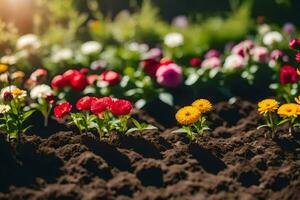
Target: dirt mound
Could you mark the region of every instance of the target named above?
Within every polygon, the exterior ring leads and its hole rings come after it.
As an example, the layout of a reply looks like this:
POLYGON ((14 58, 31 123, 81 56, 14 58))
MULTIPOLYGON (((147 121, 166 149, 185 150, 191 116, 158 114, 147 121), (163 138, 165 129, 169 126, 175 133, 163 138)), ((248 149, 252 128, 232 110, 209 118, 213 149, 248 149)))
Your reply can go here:
MULTIPOLYGON (((30 136, 24 136, 24 142, 15 150, 5 142, 4 138, 0 136, 0 199, 135 199, 280 199, 300 199, 300 137, 290 136, 283 130, 277 140, 265 139, 263 130, 257 131, 256 129, 261 119, 257 114, 254 105, 248 102, 239 101, 234 104, 220 103, 216 105, 215 109, 209 117, 213 131, 198 142, 190 144, 185 136, 172 134, 172 129, 152 131, 137 133, 128 137, 112 133, 111 138, 100 142, 96 134, 79 135, 75 132, 58 132, 48 137, 30 136)), ((143 113, 138 115, 146 121, 156 122, 143 113)))

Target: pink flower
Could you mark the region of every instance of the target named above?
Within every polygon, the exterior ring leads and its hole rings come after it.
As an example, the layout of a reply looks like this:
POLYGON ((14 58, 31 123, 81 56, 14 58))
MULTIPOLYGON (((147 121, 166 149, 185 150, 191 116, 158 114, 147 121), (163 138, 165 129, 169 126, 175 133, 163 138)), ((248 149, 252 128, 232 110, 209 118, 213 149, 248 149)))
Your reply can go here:
POLYGON ((300 63, 300 52, 298 52, 295 57, 296 62, 299 63, 300 63))
POLYGON ((254 47, 254 48, 250 50, 250 54, 252 55, 252 59, 257 62, 264 63, 262 62, 267 62, 267 61, 269 57, 268 49, 264 47, 258 46, 260 47, 254 47))
POLYGON ((282 57, 283 57, 284 54, 283 51, 277 49, 272 51, 270 56, 272 60, 276 60, 275 61, 282 57))
POLYGON ((212 49, 208 51, 204 56, 205 59, 207 59, 215 57, 219 58, 220 56, 220 52, 214 49, 212 49))
POLYGON ((114 85, 119 83, 121 80, 121 75, 118 73, 114 71, 110 70, 106 71, 105 71, 100 75, 102 80, 106 82, 110 85, 114 85))
POLYGON ((202 62, 201 67, 207 69, 211 69, 216 68, 221 66, 221 62, 220 58, 216 57, 212 57, 207 59, 206 59, 202 62))
POLYGON ((168 87, 174 87, 172 88, 179 86, 181 83, 183 78, 182 75, 182 71, 181 67, 173 63, 167 65, 163 65, 157 70, 156 74, 157 82, 163 86, 168 87))
POLYGON ((243 57, 246 57, 244 56, 248 55, 250 49, 254 48, 254 44, 252 40, 246 40, 244 41, 243 41, 236 45, 232 48, 232 52, 233 54, 237 54, 243 57))

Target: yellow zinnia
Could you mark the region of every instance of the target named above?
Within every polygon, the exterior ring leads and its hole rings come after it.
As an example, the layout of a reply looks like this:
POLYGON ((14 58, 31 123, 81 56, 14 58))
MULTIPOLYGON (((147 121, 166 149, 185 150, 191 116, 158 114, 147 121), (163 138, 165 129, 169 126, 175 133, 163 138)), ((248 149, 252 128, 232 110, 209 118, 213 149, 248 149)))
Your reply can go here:
POLYGON ((299 113, 299 105, 294 103, 286 103, 288 104, 284 104, 280 106, 277 112, 280 116, 284 118, 297 117, 299 113))
POLYGON ((8 66, 4 64, 0 64, 0 73, 3 73, 7 71, 8 70, 8 66))
POLYGON ((192 104, 192 106, 198 109, 201 113, 205 113, 210 111, 212 109, 212 105, 211 102, 205 99, 199 99, 195 101, 192 104))
POLYGON ((189 125, 194 123, 198 121, 201 115, 198 109, 192 106, 186 106, 178 110, 178 111, 175 116, 177 121, 181 124, 184 125, 189 125))
POLYGON ((274 112, 278 109, 279 105, 279 104, 276 100, 272 99, 266 99, 264 100, 263 100, 258 103, 258 108, 259 106, 258 110, 260 114, 265 114, 269 112, 274 112))
POLYGON ((14 98, 18 97, 16 98, 22 98, 27 96, 27 92, 24 90, 22 90, 18 88, 16 89, 15 89, 11 92, 14 98))

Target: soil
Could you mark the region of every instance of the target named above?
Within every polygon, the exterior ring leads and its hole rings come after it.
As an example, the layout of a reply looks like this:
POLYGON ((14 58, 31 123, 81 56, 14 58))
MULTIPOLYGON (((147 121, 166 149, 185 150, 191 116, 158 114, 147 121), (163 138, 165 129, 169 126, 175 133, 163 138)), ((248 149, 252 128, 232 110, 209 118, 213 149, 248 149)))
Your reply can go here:
POLYGON ((300 198, 300 133, 290 136, 285 129, 281 130, 277 139, 265 138, 265 134, 270 133, 266 130, 255 130, 262 120, 257 113, 255 105, 246 101, 238 101, 234 104, 218 103, 209 117, 210 125, 213 131, 202 138, 198 142, 190 144, 185 136, 171 133, 173 129, 166 129, 144 113, 137 112, 135 117, 160 127, 158 131, 146 131, 128 136, 112 133, 110 138, 100 141, 96 134, 91 133, 80 135, 75 131, 63 131, 52 134, 44 134, 41 129, 40 135, 36 134, 23 136, 22 144, 14 148, 6 142, 4 137, 0 136, 0 199, 77 199, 81 200, 106 199, 155 199, 159 200, 166 199, 200 199, 241 199, 245 200, 264 199, 290 199, 295 200, 300 198))

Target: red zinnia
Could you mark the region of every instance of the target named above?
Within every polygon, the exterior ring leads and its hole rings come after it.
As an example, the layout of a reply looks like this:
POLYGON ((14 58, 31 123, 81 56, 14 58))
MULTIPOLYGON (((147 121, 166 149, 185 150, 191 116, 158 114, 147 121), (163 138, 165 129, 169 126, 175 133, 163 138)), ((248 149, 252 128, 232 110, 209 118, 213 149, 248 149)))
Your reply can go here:
POLYGON ((153 59, 146 59, 148 60, 144 60, 143 63, 144 68, 147 74, 153 77, 155 77, 156 72, 160 66, 159 62, 153 59))
POLYGON ((60 119, 66 114, 70 112, 72 108, 72 106, 69 102, 65 102, 60 104, 54 108, 54 113, 55 117, 60 119))
POLYGON ((65 80, 62 75, 58 75, 56 76, 52 79, 51 84, 52 88, 59 89, 65 87, 66 83, 65 80))
POLYGON ((190 59, 190 65, 195 67, 199 67, 201 63, 201 60, 198 58, 194 58, 190 59))
POLYGON ((298 52, 295 57, 296 62, 300 63, 300 52, 298 52))
POLYGON ((110 70, 108 71, 104 71, 101 75, 102 80, 106 82, 110 85, 112 85, 116 84, 120 82, 121 78, 120 74, 114 71, 110 70))
POLYGON ((91 111, 95 114, 100 114, 104 111, 110 108, 110 107, 113 103, 113 99, 110 97, 102 97, 104 98, 100 98, 96 100, 92 101, 91 106, 91 111))
POLYGON ((293 67, 289 65, 286 65, 282 67, 280 73, 280 83, 284 85, 285 84, 291 83, 295 83, 297 80, 298 79, 297 70, 293 67))
POLYGON ((87 77, 86 79, 85 75, 78 73, 80 74, 75 75, 70 81, 70 84, 72 88, 73 89, 77 91, 81 91, 85 89, 88 84, 87 77))
POLYGON ((300 48, 300 40, 298 39, 293 39, 289 41, 289 44, 290 48, 299 50, 300 48))
POLYGON ((110 107, 110 109, 111 113, 117 116, 119 116, 128 115, 131 111, 133 107, 130 101, 124 100, 120 99, 122 100, 117 100, 113 102, 113 103, 110 107))
POLYGON ((73 78, 77 75, 81 73, 79 71, 74 69, 69 69, 71 70, 67 70, 67 71, 63 73, 64 80, 68 83, 70 83, 73 78))
POLYGON ((89 110, 91 109, 91 105, 93 101, 97 100, 97 98, 95 97, 86 96, 81 98, 77 101, 76 106, 76 108, 79 110, 89 110))

